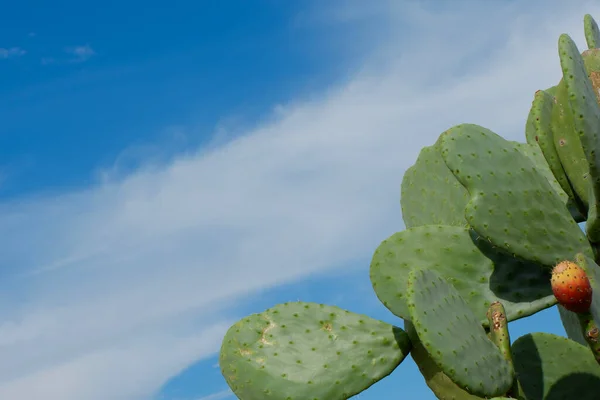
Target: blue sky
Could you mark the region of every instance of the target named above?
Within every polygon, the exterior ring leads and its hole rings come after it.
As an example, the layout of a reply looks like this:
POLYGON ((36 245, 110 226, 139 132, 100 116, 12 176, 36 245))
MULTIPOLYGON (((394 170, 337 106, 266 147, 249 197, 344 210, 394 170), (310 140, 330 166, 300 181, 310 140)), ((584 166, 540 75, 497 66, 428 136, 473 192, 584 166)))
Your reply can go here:
MULTIPOLYGON (((216 365, 221 336, 236 319, 288 300, 326 302, 396 324, 401 323, 378 302, 367 279, 370 257, 380 241, 403 228, 399 204, 399 188, 404 170, 414 162, 421 147, 431 144, 448 127, 463 122, 482 124, 509 139, 522 140, 525 119, 535 90, 553 85, 561 78, 556 46, 559 33, 567 32, 583 50, 583 14, 600 15, 596 2, 533 1, 525 5, 512 1, 477 4, 463 0, 442 7, 442 2, 360 1, 210 1, 106 2, 96 5, 79 2, 13 2, 0 16, 0 254, 0 398, 59 400, 212 400, 232 398, 216 365)), ((434 399, 409 358, 391 376, 360 395, 360 399, 383 399, 401 391, 409 398, 434 399)), ((513 339, 528 331, 563 332, 554 309, 510 325, 513 339)))

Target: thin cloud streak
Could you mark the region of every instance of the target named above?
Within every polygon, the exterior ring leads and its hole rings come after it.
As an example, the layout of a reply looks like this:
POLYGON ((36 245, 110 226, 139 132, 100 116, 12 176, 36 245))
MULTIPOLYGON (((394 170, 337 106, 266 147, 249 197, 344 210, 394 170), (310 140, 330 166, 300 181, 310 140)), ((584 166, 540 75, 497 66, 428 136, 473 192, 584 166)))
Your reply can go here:
POLYGON ((95 50, 88 44, 85 45, 68 47, 64 49, 64 52, 70 56, 69 58, 61 57, 42 57, 39 62, 43 65, 61 65, 67 63, 82 63, 87 61, 91 58, 96 55, 95 50))
POLYGON ((399 188, 403 171, 414 162, 421 147, 433 143, 441 132, 454 124, 469 122, 481 124, 508 138, 522 140, 525 120, 535 90, 555 84, 561 76, 556 47, 559 33, 570 32, 583 51, 582 16, 588 12, 600 15, 600 7, 546 2, 545 7, 532 10, 457 7, 435 16, 421 9, 391 10, 381 20, 391 24, 412 19, 436 22, 412 27, 410 32, 398 32, 376 48, 360 74, 311 101, 299 100, 278 108, 271 122, 215 148, 181 156, 170 164, 150 166, 118 181, 109 181, 83 191, 47 198, 18 199, 0 205, 0 314, 0 398, 57 399, 148 399, 168 379, 194 361, 214 354, 230 319, 240 317, 231 306, 237 300, 249 301, 260 290, 367 259, 382 239, 402 228, 399 203, 399 188), (475 35, 479 39, 467 43, 478 48, 479 54, 458 39, 475 35), (398 48, 404 37, 411 37, 412 44, 398 48))
POLYGON ((70 61, 73 62, 82 62, 86 61, 96 54, 96 53, 89 44, 77 46, 66 48, 66 52, 74 56, 70 61))
POLYGON ((196 399, 197 400, 220 400, 224 399, 233 398, 234 396, 231 390, 225 390, 213 394, 196 399))
POLYGON ((17 58, 22 56, 26 54, 26 51, 19 47, 12 47, 10 48, 0 48, 0 59, 4 59, 17 58))

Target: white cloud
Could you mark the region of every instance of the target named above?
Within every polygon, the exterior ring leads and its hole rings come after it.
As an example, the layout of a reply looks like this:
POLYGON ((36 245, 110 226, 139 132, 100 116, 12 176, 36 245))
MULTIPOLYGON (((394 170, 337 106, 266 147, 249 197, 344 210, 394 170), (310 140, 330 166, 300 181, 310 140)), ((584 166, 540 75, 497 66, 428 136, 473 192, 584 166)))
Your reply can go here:
POLYGON ((65 51, 70 54, 74 56, 71 60, 73 62, 82 62, 86 61, 90 58, 96 54, 96 53, 89 44, 84 45, 68 47, 65 51))
POLYGON ((278 108, 273 120, 218 147, 187 154, 166 165, 155 165, 117 181, 108 181, 84 191, 0 203, 0 355, 0 397, 52 400, 147 399, 169 378, 190 363, 216 351, 225 327, 222 318, 232 316, 231 302, 260 290, 370 256, 378 243, 400 227, 399 187, 403 171, 414 162, 421 147, 433 143, 440 132, 460 122, 476 122, 512 139, 522 138, 525 121, 534 90, 554 85, 560 77, 557 43, 559 33, 570 32, 583 51, 583 13, 600 14, 600 6, 590 3, 565 4, 557 1, 543 3, 544 7, 484 6, 462 3, 434 15, 429 10, 391 8, 380 20, 396 26, 406 23, 411 30, 389 29, 395 34, 375 48, 359 74, 310 101, 299 100, 278 108), (10 275, 18 265, 19 275, 10 275))
MULTIPOLYGON (((61 359, 60 352, 53 352, 57 357, 52 358, 51 367, 38 370, 27 376, 13 378, 1 391, 3 398, 48 399, 98 399, 103 395, 105 399, 124 400, 132 399, 147 400, 149 395, 147 388, 156 388, 158 382, 163 382, 175 372, 183 370, 188 364, 194 361, 198 354, 206 354, 218 346, 228 324, 218 324, 203 331, 199 331, 186 337, 172 336, 163 333, 140 335, 134 334, 124 340, 111 341, 108 346, 101 346, 92 351, 80 352, 77 356, 61 359), (116 375, 120 375, 118 382, 114 381, 116 375), (169 343, 168 348, 163 345, 169 343)), ((37 356, 36 362, 41 365, 48 364, 48 352, 37 356)), ((80 341, 73 348, 86 346, 80 341)), ((78 338, 69 338, 78 342, 78 338)))
POLYGON ((10 48, 0 48, 0 59, 4 59, 15 58, 23 56, 27 52, 19 47, 12 47, 10 48))

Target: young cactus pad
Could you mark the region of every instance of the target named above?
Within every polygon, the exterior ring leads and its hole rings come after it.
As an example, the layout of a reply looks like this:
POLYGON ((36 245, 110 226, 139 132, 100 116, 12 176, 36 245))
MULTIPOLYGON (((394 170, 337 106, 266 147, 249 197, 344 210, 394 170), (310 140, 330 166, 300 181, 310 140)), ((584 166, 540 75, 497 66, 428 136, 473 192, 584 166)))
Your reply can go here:
POLYGON ((232 390, 241 400, 272 400, 344 400, 362 391, 392 372, 409 353, 411 345, 408 335, 401 329, 380 321, 335 307, 312 303, 292 302, 278 305, 260 314, 255 314, 243 319, 231 327, 226 334, 222 345, 219 362, 222 373, 232 390))
POLYGON ((584 17, 584 31, 587 45, 589 49, 600 48, 600 31, 596 22, 591 15, 587 14, 584 17))

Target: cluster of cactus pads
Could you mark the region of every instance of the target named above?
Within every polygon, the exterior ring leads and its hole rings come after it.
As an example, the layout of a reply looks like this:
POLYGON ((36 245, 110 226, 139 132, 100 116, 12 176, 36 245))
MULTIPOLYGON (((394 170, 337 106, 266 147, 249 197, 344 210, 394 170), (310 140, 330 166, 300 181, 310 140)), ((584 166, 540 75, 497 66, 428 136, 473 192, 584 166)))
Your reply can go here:
POLYGON ((414 165, 405 172, 401 187, 401 209, 406 228, 383 241, 375 251, 370 268, 370 278, 377 297, 394 314, 404 321, 404 329, 333 306, 301 302, 284 303, 236 322, 225 335, 220 354, 220 369, 232 391, 242 400, 342 400, 354 396, 390 374, 410 353, 427 384, 440 400, 508 399, 545 400, 572 399, 600 399, 600 158, 600 32, 591 15, 584 16, 584 27, 588 49, 581 54, 569 35, 561 34, 558 45, 563 77, 556 86, 536 92, 525 126, 525 143, 509 141, 481 126, 463 123, 444 132, 433 145, 422 149, 414 165), (530 333, 511 342, 507 324, 556 305, 568 338, 547 333, 530 333))

